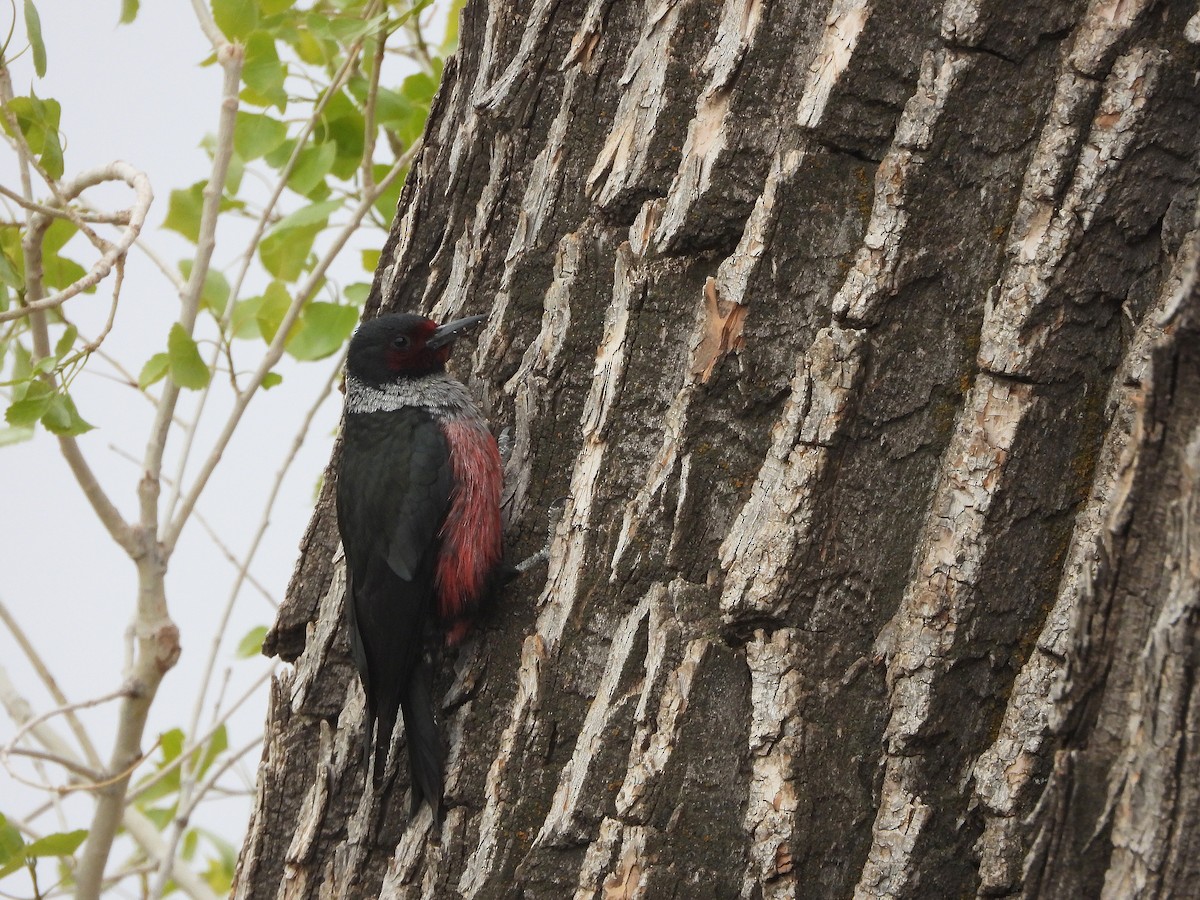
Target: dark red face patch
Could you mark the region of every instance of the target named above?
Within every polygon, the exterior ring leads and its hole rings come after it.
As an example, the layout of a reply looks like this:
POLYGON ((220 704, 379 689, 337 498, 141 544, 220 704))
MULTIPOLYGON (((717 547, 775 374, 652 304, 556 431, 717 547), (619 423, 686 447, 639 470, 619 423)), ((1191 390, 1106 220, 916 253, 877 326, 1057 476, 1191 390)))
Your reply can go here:
POLYGON ((397 373, 426 370, 445 364, 451 351, 449 345, 430 350, 425 344, 438 328, 437 322, 426 319, 415 326, 408 332, 403 335, 409 339, 407 347, 398 347, 394 344, 385 350, 385 362, 389 370, 397 373))

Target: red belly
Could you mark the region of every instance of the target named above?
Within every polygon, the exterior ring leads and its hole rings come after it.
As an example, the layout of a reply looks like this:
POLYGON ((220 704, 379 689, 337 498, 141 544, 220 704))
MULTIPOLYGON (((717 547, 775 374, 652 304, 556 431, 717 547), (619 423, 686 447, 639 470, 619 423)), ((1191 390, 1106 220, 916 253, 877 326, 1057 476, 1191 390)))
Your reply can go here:
POLYGON ((502 478, 500 458, 496 442, 482 421, 464 417, 441 423, 449 448, 454 485, 448 513, 440 534, 442 542, 436 572, 439 617, 446 630, 446 644, 453 645, 463 638, 470 629, 469 613, 483 599, 492 570, 500 563, 502 551, 500 500, 502 478))

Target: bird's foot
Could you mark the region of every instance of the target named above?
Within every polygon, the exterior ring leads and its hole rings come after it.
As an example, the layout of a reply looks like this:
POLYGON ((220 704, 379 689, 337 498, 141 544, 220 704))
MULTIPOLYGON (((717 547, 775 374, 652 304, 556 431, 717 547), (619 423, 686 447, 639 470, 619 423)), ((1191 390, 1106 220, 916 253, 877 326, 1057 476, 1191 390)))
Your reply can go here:
POLYGON ((541 549, 515 565, 514 570, 518 578, 534 567, 548 560, 550 549, 555 533, 564 513, 566 498, 562 498, 551 505, 548 510, 548 525, 546 542, 541 549))

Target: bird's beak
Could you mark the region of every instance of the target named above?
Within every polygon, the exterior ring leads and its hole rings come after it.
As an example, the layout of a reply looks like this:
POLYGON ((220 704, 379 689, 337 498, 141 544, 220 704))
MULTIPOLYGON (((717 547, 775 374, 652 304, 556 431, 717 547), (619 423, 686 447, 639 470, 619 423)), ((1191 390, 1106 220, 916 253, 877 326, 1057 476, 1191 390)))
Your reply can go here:
POLYGON ((484 314, 458 319, 442 325, 435 330, 432 335, 426 342, 426 347, 430 349, 436 349, 453 341, 462 334, 487 320, 488 315, 484 314))

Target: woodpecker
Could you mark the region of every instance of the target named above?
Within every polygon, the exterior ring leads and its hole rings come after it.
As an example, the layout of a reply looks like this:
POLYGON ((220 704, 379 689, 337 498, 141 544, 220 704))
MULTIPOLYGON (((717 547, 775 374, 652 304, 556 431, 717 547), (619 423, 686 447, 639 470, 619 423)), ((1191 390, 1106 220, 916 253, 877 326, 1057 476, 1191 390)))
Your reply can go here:
POLYGON ((374 726, 373 784, 380 787, 398 713, 403 719, 410 761, 413 815, 425 799, 439 824, 442 818, 443 750, 436 720, 429 654, 437 634, 451 647, 469 633, 472 615, 512 573, 503 561, 500 503, 502 472, 497 443, 463 385, 445 372, 454 340, 487 319, 477 315, 442 324, 414 314, 391 314, 362 323, 350 342, 346 367, 346 393, 342 452, 337 476, 336 507, 348 578, 348 613, 351 650, 365 692, 367 716, 365 765, 371 765, 371 733, 374 726))

